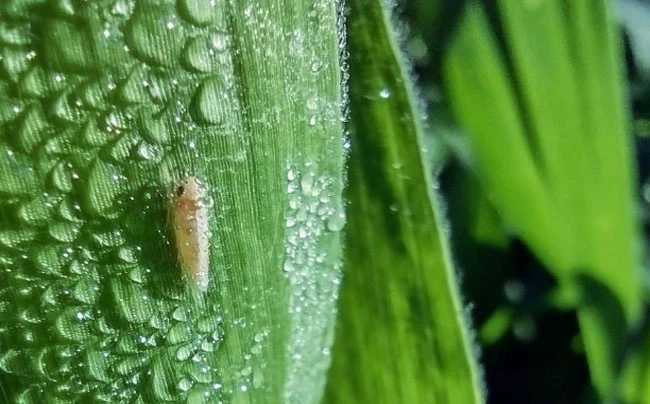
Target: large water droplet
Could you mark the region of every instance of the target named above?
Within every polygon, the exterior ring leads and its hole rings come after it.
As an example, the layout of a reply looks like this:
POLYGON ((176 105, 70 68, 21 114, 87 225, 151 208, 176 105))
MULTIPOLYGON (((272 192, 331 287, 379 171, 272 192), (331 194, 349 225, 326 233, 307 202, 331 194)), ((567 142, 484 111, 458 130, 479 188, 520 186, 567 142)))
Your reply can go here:
POLYGON ((221 27, 225 26, 225 20, 224 16, 225 8, 225 4, 215 0, 179 0, 179 8, 184 17, 196 25, 202 26, 212 24, 221 27))
POLYGON ((192 103, 192 107, 195 118, 200 122, 210 124, 220 124, 227 118, 232 106, 232 100, 225 84, 221 78, 217 77, 212 77, 204 81, 200 86, 195 95, 192 103))
POLYGON ((117 167, 106 163, 101 160, 97 160, 95 164, 91 169, 86 188, 87 194, 86 200, 92 213, 102 216, 107 216, 115 213, 115 197, 125 191, 126 183, 123 176, 117 167))
POLYGON ((130 25, 126 33, 126 39, 136 55, 140 57, 146 62, 164 66, 172 66, 177 63, 185 37, 184 30, 177 18, 172 5, 157 5, 155 13, 150 12, 149 5, 138 4, 133 16, 130 21, 130 25))
POLYGON ((24 113, 18 123, 18 142, 22 150, 29 153, 41 142, 43 133, 47 127, 47 120, 41 108, 37 103, 24 113))
POLYGON ((130 281, 126 280, 120 280, 116 279, 111 281, 110 288, 114 306, 125 320, 135 323, 145 323, 150 319, 154 312, 151 300, 145 295, 141 289, 130 281))
POLYGON ((184 345, 177 349, 176 354, 176 358, 181 361, 185 361, 192 357, 194 353, 194 350, 192 345, 184 345))
POLYGON ((193 338, 193 334, 191 329, 189 325, 185 323, 175 323, 169 330, 166 337, 169 343, 173 345, 184 343, 189 341, 193 338))
POLYGON ((39 185, 37 178, 31 165, 31 161, 21 154, 16 153, 5 145, 0 145, 0 178, 6 179, 0 182, 0 192, 11 196, 32 195, 36 193, 39 185))
POLYGON ((109 229, 105 231, 99 231, 93 232, 92 236, 95 241, 101 246, 106 247, 116 247, 124 244, 125 240, 121 230, 119 229, 109 229))
POLYGON ((1 244, 9 248, 19 248, 20 245, 24 243, 32 240, 36 237, 38 233, 34 230, 28 229, 23 229, 19 230, 8 230, 0 231, 0 244, 1 244))
POLYGON ((194 384, 191 379, 187 378, 182 378, 178 383, 178 387, 180 391, 185 392, 189 391, 193 386, 194 384))
POLYGON ((155 145, 143 141, 138 144, 137 149, 138 156, 144 160, 153 162, 157 162, 161 160, 163 156, 162 153, 162 149, 155 145))
POLYGON ((76 284, 73 290, 73 294, 74 298, 83 303, 91 305, 95 303, 97 299, 100 289, 97 283, 90 279, 86 278, 87 279, 83 279, 76 284))
POLYGON ((64 252, 61 247, 54 245, 46 245, 35 251, 31 255, 32 260, 38 269, 46 273, 56 275, 63 275, 63 269, 69 260, 69 257, 64 252))
POLYGON ((183 52, 183 59, 188 68, 200 72, 206 73, 215 70, 220 64, 227 60, 222 57, 221 53, 226 50, 228 39, 224 34, 219 33, 215 33, 210 35, 197 37, 188 40, 183 52))
POLYGON ((55 240, 66 243, 72 243, 78 236, 81 225, 80 223, 66 222, 52 222, 48 228, 48 232, 51 237, 55 240))
POLYGON ((126 80, 122 84, 119 89, 121 97, 126 103, 146 103, 149 99, 149 94, 147 89, 146 72, 142 66, 136 66, 126 80))
POLYGON ((54 188, 62 192, 67 193, 72 191, 73 187, 73 169, 72 165, 68 162, 63 160, 58 162, 50 172, 51 183, 54 188))
POLYGON ((168 127, 165 123, 162 118, 157 118, 152 115, 151 111, 141 110, 141 113, 139 117, 139 121, 142 128, 144 137, 152 143, 160 145, 165 145, 169 143, 171 138, 170 131, 168 127))

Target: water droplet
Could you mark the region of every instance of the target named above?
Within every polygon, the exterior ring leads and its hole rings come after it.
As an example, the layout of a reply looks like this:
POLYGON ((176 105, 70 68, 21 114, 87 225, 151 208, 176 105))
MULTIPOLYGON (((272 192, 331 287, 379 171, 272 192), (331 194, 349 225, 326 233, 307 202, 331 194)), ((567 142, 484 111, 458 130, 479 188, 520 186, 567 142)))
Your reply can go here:
POLYGON ((151 13, 147 6, 136 7, 128 28, 126 32, 126 40, 134 54, 146 62, 163 66, 173 66, 179 58, 185 36, 182 25, 178 23, 173 4, 157 5, 155 13, 151 13))
POLYGON ((290 168, 287 172, 287 179, 291 182, 295 181, 297 177, 297 173, 294 169, 290 168))
POLYGON ((82 222, 81 215, 81 207, 71 196, 67 195, 64 200, 59 203, 58 208, 58 213, 61 218, 67 221, 71 222, 80 223, 82 222))
POLYGON ((188 68, 205 73, 215 70, 221 64, 230 62, 221 54, 228 48, 228 37, 221 33, 214 33, 209 35, 196 37, 189 40, 185 46, 183 53, 183 59, 188 68))
POLYGON ((175 323, 169 330, 166 336, 169 343, 173 345, 184 343, 191 340, 193 336, 190 326, 185 323, 175 323))
POLYGON ((123 176, 117 167, 106 163, 97 159, 95 164, 91 169, 86 188, 87 194, 86 202, 88 200, 90 210, 95 214, 102 216, 113 216, 115 207, 114 202, 116 196, 125 191, 126 182, 123 176))
POLYGON ((63 270, 69 259, 62 253, 62 249, 58 246, 52 245, 46 245, 32 253, 32 260, 39 270, 45 273, 57 275, 62 275, 63 270))
POLYGON ((216 52, 212 47, 209 40, 206 38, 200 37, 196 37, 189 40, 184 49, 183 54, 183 59, 187 67, 199 72, 210 72, 215 68, 216 62, 215 58, 216 52))
POLYGON ((137 104, 146 103, 149 99, 149 95, 146 84, 146 71, 142 65, 137 65, 131 72, 125 81, 121 85, 118 90, 122 100, 129 104, 137 104))
POLYGON ((193 349, 191 345, 186 345, 181 347, 176 351, 176 355, 177 359, 181 361, 185 361, 189 359, 194 353, 193 349))
POLYGON ((379 93, 379 97, 383 99, 387 99, 390 98, 391 94, 391 92, 389 88, 385 87, 381 89, 379 93))
POLYGON ((161 118, 156 118, 152 116, 151 111, 142 110, 139 119, 140 124, 143 130, 143 135, 149 142, 160 145, 165 145, 169 143, 171 138, 170 132, 167 126, 161 118))
POLYGON ((210 40, 213 47, 217 52, 223 52, 228 49, 229 39, 226 35, 219 33, 214 33, 210 36, 210 40))
POLYGON ((128 246, 125 246, 118 249, 118 253, 117 254, 120 259, 124 262, 126 263, 133 264, 137 262, 138 261, 136 249, 132 248, 128 246))
POLYGON ((30 241, 34 239, 38 233, 35 230, 24 229, 20 230, 8 230, 0 231, 0 244, 1 244, 9 248, 19 248, 21 244, 30 241))
POLYGON ((69 307, 64 312, 55 319, 55 328, 60 336, 68 340, 80 343, 85 341, 92 337, 92 333, 90 330, 90 316, 83 311, 83 309, 76 307, 69 307))
POLYGON ((182 378, 178 383, 178 387, 180 391, 185 392, 189 391, 193 386, 194 385, 191 379, 187 378, 182 378))
POLYGON ((112 15, 117 16, 126 16, 133 12, 133 3, 129 1, 123 0, 118 0, 114 2, 114 3, 110 11, 112 15))
POLYGON ((125 240, 121 230, 119 229, 109 229, 109 230, 102 232, 101 231, 93 232, 92 236, 95 241, 101 246, 106 247, 117 247, 124 244, 125 240))
POLYGON ((195 119, 201 123, 212 124, 219 124, 223 122, 225 118, 229 116, 233 101, 230 100, 226 85, 220 77, 213 77, 206 80, 201 84, 194 97, 192 103, 192 108, 195 119))
POLYGON ((313 190, 314 185, 315 181, 315 174, 313 171, 309 170, 301 176, 300 182, 301 190, 306 194, 310 194, 313 190))
POLYGON ((199 26, 203 26, 211 24, 221 27, 225 25, 224 4, 215 0, 179 0, 179 7, 182 15, 194 24, 199 26))
POLYGON ((73 170, 72 166, 69 162, 63 161, 59 161, 50 172, 50 177, 52 186, 56 189, 62 192, 67 193, 72 191, 73 185, 73 170))
POLYGON ((66 243, 72 243, 76 239, 80 229, 81 225, 80 223, 68 222, 52 222, 48 228, 48 232, 51 237, 55 240, 66 243))
POLYGON ((161 149, 157 146, 143 141, 138 144, 137 151, 139 156, 144 160, 156 162, 161 160, 162 156, 161 155, 161 149))
POLYGON ((198 319, 196 323, 197 328, 199 332, 206 333, 211 333, 219 327, 220 322, 220 318, 214 315, 205 316, 198 319))
POLYGON ((136 283, 141 284, 145 283, 147 279, 147 275, 151 272, 147 269, 139 266, 136 266, 130 270, 127 275, 130 280, 136 283))
POLYGON ((327 219, 327 229, 333 232, 337 232, 343 229, 346 221, 345 213, 343 209, 339 209, 327 219))
POLYGON ((125 319, 130 322, 141 324, 148 322, 154 312, 151 300, 148 297, 137 285, 125 279, 112 279, 110 285, 110 289, 113 305, 121 316, 125 319))
POLYGON ((286 272, 291 272, 295 269, 294 264, 291 259, 285 259, 283 266, 283 270, 286 272))
POLYGON ((36 146, 41 142, 43 133, 46 129, 48 127, 46 118, 39 104, 35 104, 27 109, 18 122, 17 136, 19 145, 22 150, 27 153, 31 153, 36 146))
POLYGON ((325 66, 325 65, 322 61, 318 60, 315 60, 311 62, 310 69, 313 74, 314 72, 314 74, 319 72, 322 71, 325 66))
POLYGON ((90 279, 83 279, 77 283, 73 289, 73 294, 74 298, 83 303, 91 305, 95 303, 99 293, 99 285, 90 279))
POLYGON ((178 307, 173 311, 172 316, 173 320, 184 322, 188 320, 188 316, 187 311, 186 309, 182 307, 178 307))
POLYGON ((12 196, 27 196, 37 194, 40 185, 32 166, 32 162, 23 155, 15 152, 5 145, 0 145, 0 172, 4 174, 5 178, 11 178, 11 181, 7 180, 0 181, 0 192, 12 196))
POLYGON ((307 104, 306 105, 308 110, 314 111, 318 109, 320 105, 320 99, 317 95, 313 95, 307 100, 307 104))

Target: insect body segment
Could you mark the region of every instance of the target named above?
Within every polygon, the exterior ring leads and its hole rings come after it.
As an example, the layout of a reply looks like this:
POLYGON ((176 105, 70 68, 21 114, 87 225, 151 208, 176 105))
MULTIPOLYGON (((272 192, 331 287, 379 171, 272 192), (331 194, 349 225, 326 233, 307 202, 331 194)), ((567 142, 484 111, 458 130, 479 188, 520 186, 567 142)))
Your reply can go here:
POLYGON ((208 223, 209 216, 208 205, 204 202, 207 196, 205 186, 197 177, 191 176, 185 178, 183 182, 175 191, 171 209, 171 216, 176 248, 181 266, 189 282, 202 291, 207 291, 209 280, 209 243, 210 233, 208 223))

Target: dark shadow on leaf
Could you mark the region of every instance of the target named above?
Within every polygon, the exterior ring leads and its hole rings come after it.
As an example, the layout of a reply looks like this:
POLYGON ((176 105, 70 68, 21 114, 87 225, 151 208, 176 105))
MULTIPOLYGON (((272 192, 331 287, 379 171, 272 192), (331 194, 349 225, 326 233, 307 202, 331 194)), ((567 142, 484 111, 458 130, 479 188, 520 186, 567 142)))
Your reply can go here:
POLYGON ((153 187, 144 187, 134 193, 135 197, 130 203, 124 219, 128 225, 124 228, 129 244, 138 246, 138 264, 145 269, 146 273, 142 280, 147 291, 155 298, 167 298, 184 294, 184 283, 179 265, 171 231, 169 224, 169 198, 164 191, 153 187))

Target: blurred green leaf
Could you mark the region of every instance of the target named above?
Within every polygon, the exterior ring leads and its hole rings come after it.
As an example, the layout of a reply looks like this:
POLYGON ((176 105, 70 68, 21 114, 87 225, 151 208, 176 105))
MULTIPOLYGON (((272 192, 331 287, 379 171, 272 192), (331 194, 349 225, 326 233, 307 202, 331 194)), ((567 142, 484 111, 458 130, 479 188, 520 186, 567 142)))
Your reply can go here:
POLYGON ((381 1, 356 0, 349 2, 350 94, 350 127, 352 148, 349 164, 348 219, 345 257, 346 273, 342 288, 333 363, 329 376, 326 403, 483 403, 483 393, 469 331, 448 249, 445 227, 422 143, 423 139, 421 119, 417 110, 412 88, 391 28, 389 14, 381 1))
POLYGON ((445 59, 445 75, 451 101, 459 119, 468 132, 474 147, 478 176, 493 203, 510 228, 525 241, 561 282, 565 294, 572 297, 576 305, 593 381, 600 394, 608 398, 613 397, 617 371, 628 332, 639 323, 642 305, 640 274, 639 238, 633 199, 633 173, 627 111, 623 96, 620 51, 607 1, 540 1, 520 2, 504 0, 496 3, 506 48, 500 49, 481 5, 472 2, 445 59))
POLYGON ((480 332, 481 341, 488 345, 493 344, 503 337, 506 332, 512 327, 513 319, 513 314, 511 309, 507 308, 499 308, 488 318, 482 326, 480 332))

